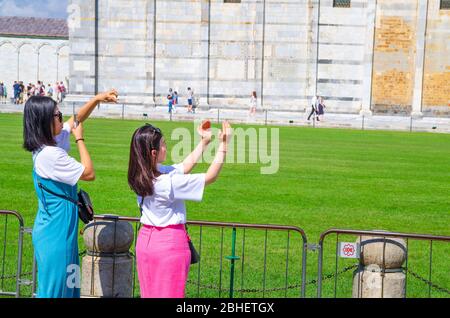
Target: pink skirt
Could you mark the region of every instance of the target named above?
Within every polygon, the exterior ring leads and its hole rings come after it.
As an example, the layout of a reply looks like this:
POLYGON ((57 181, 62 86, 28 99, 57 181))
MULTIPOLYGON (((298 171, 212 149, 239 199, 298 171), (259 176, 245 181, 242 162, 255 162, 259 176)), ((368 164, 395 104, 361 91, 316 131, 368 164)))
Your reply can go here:
POLYGON ((167 227, 156 227, 144 225, 141 229, 137 238, 136 253, 138 277, 140 285, 141 298, 185 298, 185 288, 188 276, 191 256, 188 244, 188 237, 184 225, 180 225, 171 225, 167 227))

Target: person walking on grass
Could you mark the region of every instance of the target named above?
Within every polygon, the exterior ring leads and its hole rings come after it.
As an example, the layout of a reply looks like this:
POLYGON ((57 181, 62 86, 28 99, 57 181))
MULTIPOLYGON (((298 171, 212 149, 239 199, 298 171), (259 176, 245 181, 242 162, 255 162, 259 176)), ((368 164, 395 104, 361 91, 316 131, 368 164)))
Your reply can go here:
POLYGON ((191 253, 188 244, 189 237, 185 228, 186 218, 186 209, 184 201, 202 201, 204 188, 217 180, 225 160, 228 144, 231 138, 231 127, 228 122, 223 122, 221 131, 219 135, 220 144, 214 159, 206 173, 190 174, 211 140, 212 136, 208 122, 200 126, 197 131, 201 135, 202 139, 195 149, 183 162, 169 166, 162 165, 166 159, 166 155, 168 151, 164 137, 160 129, 148 124, 137 129, 131 139, 128 175, 128 183, 137 196, 137 202, 140 207, 142 227, 137 238, 136 249, 137 269, 141 295, 142 298, 184 298, 185 290, 191 258, 191 253))
POLYGON ((23 122, 23 147, 33 155, 33 170, 32 174, 36 195, 38 199, 38 209, 32 233, 32 239, 38 271, 37 282, 38 287, 37 298, 80 298, 79 277, 74 277, 78 282, 72 285, 67 282, 73 280, 73 273, 79 265, 78 246, 78 206, 63 197, 67 197, 77 201, 77 184, 79 180, 90 181, 95 180, 95 170, 84 139, 82 122, 86 120, 99 102, 117 102, 117 92, 113 90, 94 97, 79 110, 77 118, 80 124, 74 125, 75 121, 74 116, 65 122, 56 102, 52 98, 44 96, 33 96, 25 103, 23 122), (74 135, 80 157, 80 162, 69 156, 70 144, 70 132, 74 135))

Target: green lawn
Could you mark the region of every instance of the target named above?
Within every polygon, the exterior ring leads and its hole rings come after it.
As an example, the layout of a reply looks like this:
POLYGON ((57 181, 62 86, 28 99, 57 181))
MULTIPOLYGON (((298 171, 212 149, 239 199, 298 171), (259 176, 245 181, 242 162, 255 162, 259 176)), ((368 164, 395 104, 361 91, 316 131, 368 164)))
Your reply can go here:
MULTIPOLYGON (((292 225, 304 229, 310 243, 318 243, 319 234, 332 227, 365 230, 381 230, 450 236, 450 135, 443 134, 280 127, 280 167, 278 173, 271 175, 260 175, 261 164, 230 164, 225 166, 218 181, 206 189, 202 203, 187 203, 188 219, 229 222, 292 225)), ((94 183, 79 182, 80 186, 90 194, 98 214, 111 213, 130 216, 139 216, 135 198, 127 183, 128 156, 131 134, 144 122, 101 119, 91 119, 85 125, 85 140, 95 165, 97 179, 94 183)), ((288 285, 299 284, 301 249, 300 238, 291 232, 290 248, 287 256, 287 233, 268 233, 266 271, 264 275, 264 246, 266 240, 264 231, 250 231, 246 232, 244 252, 245 263, 243 272, 241 260, 237 262, 235 288, 262 289, 264 282, 267 289, 281 287, 286 283, 285 257, 289 257, 288 285)), ((37 205, 31 178, 32 163, 30 154, 22 149, 22 119, 20 115, 0 114, 0 209, 15 210, 22 214, 28 227, 32 226, 37 205)), ((224 250, 221 254, 221 230, 203 228, 202 233, 203 254, 201 268, 201 284, 228 287, 230 266, 229 261, 222 258, 222 279, 220 275, 220 257, 230 255, 231 230, 224 230, 224 250)), ((432 281, 450 290, 450 244, 437 243, 433 244, 432 281)), ((410 241, 409 263, 414 271, 427 278, 429 274, 429 242, 417 242, 410 241)), ((170 140, 171 132, 175 127, 185 127, 194 131, 191 123, 155 122, 165 134, 168 145, 168 163, 170 163, 170 149, 176 142, 170 140)), ((334 248, 337 236, 332 236, 326 241, 324 273, 335 272, 334 248)), ((428 286, 408 275, 408 297, 424 297, 428 296, 428 286)), ((351 297, 351 270, 337 279, 337 297, 351 297)), ((315 279, 317 271, 317 252, 308 252, 308 280, 315 279)), ((334 277, 324 283, 324 296, 334 296, 334 277)), ((218 296, 218 291, 201 287, 198 296, 218 296)), ((237 255, 242 256, 243 232, 238 230, 237 243, 237 255)), ((195 243, 199 244, 199 227, 190 227, 195 243)), ((355 261, 339 258, 339 271, 355 261)), ((187 296, 197 296, 197 286, 190 283, 187 296)), ((198 264, 191 268, 191 281, 197 281, 198 264)), ((307 289, 307 296, 314 297, 317 287, 312 283, 307 289)), ((284 297, 284 290, 263 294, 270 297, 284 297)), ((431 295, 436 298, 450 296, 433 289, 431 295)), ((243 293, 242 297, 263 297, 261 293, 243 293)), ((200 164, 194 172, 206 172, 207 164, 200 164)), ((10 255, 6 268, 13 272, 13 261, 10 255)), ((300 292, 294 288, 289 290, 288 296, 295 297, 300 292)), ((0 217, 0 244, 3 238, 3 222, 0 217)), ((71 155, 79 158, 73 142, 71 155)), ((344 237, 340 241, 355 241, 356 237, 344 237)), ((30 239, 26 238, 26 249, 30 250, 30 239)), ((222 292, 221 296, 227 296, 229 292, 222 292)))

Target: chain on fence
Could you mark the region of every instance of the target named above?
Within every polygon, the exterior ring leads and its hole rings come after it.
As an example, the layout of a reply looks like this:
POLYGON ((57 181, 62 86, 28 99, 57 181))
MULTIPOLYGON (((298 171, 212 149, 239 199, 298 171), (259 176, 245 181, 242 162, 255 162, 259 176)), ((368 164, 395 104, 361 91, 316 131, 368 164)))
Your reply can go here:
MULTIPOLYGON (((268 289, 259 289, 255 288, 251 289, 236 289, 235 292, 240 293, 251 293, 268 292, 272 292, 288 290, 301 288, 301 284, 296 284, 285 287, 281 287, 268 289)), ((440 286, 422 277, 409 269, 404 268, 402 269, 410 274, 415 278, 419 280, 438 291, 443 293, 450 294, 450 290, 440 286)), ((189 280, 188 279, 187 283, 201 288, 220 291, 224 292, 229 291, 227 288, 220 288, 214 285, 202 284, 189 280)), ((323 281, 328 280, 345 273, 351 270, 358 268, 359 265, 355 264, 347 267, 336 273, 329 274, 323 276, 323 281)), ((306 282, 306 285, 314 285, 318 283, 317 278, 306 282)))

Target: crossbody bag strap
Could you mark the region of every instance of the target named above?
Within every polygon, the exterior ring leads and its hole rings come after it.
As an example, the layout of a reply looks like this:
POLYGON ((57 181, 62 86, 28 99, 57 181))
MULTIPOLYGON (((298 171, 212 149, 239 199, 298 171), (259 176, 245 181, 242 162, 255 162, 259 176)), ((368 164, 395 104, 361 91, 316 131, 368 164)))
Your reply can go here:
POLYGON ((141 217, 143 214, 143 210, 142 206, 143 206, 145 196, 144 198, 144 195, 141 199, 140 205, 139 205, 141 217))
POLYGON ((78 201, 71 198, 67 196, 56 193, 49 189, 39 182, 38 181, 38 186, 43 190, 57 197, 64 199, 73 203, 78 206, 81 204, 78 201))

